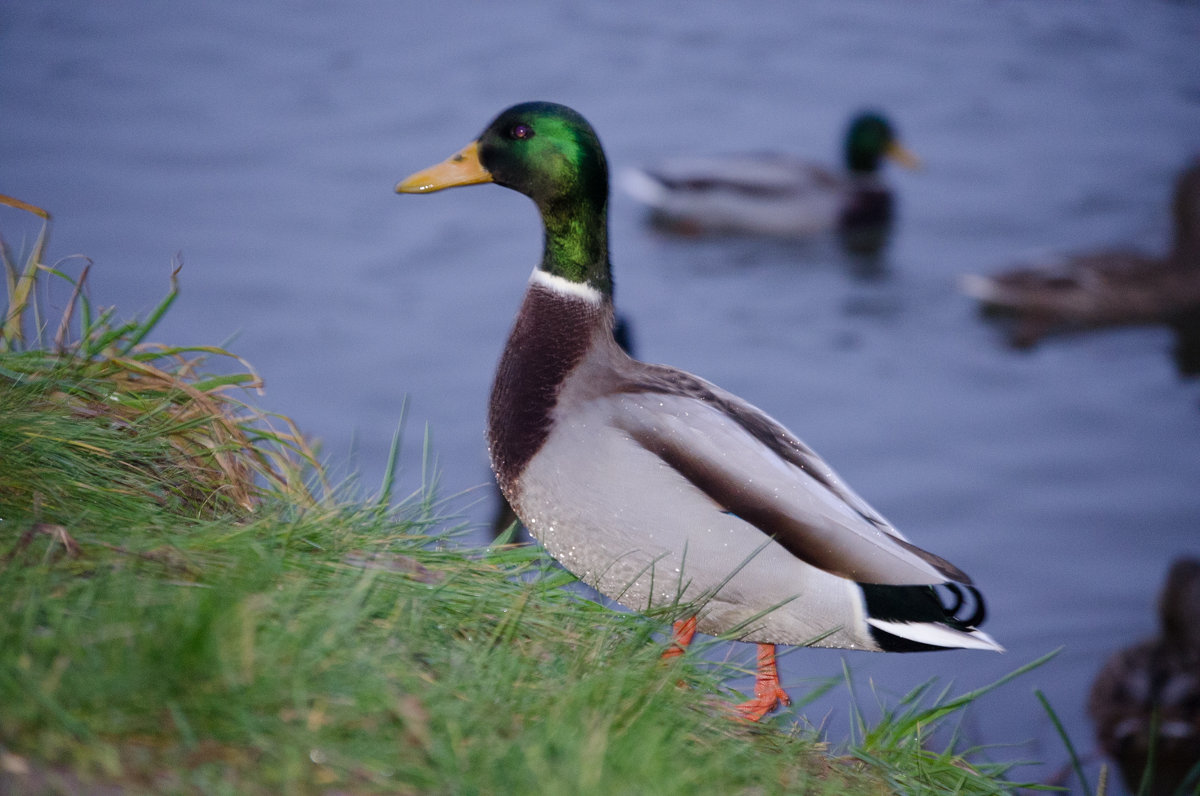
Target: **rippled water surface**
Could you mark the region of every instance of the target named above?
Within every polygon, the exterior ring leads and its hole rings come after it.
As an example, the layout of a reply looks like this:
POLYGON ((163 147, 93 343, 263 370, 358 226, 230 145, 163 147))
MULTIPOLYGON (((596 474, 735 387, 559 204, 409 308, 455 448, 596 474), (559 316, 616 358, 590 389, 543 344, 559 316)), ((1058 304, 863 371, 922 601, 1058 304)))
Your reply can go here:
MULTIPOLYGON (((962 730, 973 743, 1017 743, 992 756, 1047 761, 1024 776, 1049 778, 1067 757, 1031 691, 1042 688, 1084 751, 1093 748, 1082 699, 1106 653, 1153 631, 1153 598, 1171 557, 1200 550, 1200 386, 1175 374, 1166 329, 1134 329, 1059 340, 1022 354, 1008 349, 956 288, 957 277, 1046 252, 1117 243, 1161 251, 1168 239, 1167 195, 1174 173, 1200 149, 1200 7, 1132 2, 744 3, 671 8, 635 3, 398 4, 383 3, 9 3, 0 19, 0 189, 55 213, 52 255, 90 255, 94 300, 143 313, 166 292, 173 255, 182 253, 182 295, 157 335, 173 343, 232 343, 267 379, 266 407, 289 414, 373 489, 408 396, 403 488, 420 485, 422 429, 429 424, 443 496, 471 490, 454 504, 475 525, 485 526, 493 507, 481 434, 490 376, 542 239, 528 199, 492 186, 422 197, 394 196, 394 181, 457 150, 509 103, 544 98, 574 105, 598 128, 614 169, 674 154, 774 148, 833 160, 845 119, 863 104, 885 108, 927 168, 892 176, 902 198, 902 219, 883 261, 865 266, 830 245, 669 239, 647 228, 629 199, 613 197, 611 221, 619 305, 631 320, 639 356, 687 368, 751 400, 790 426, 914 541, 961 565, 989 595, 992 633, 1009 652, 890 656, 799 650, 783 658, 784 679, 796 693, 849 662, 868 707, 871 684, 889 700, 933 675, 961 690, 983 684, 1060 645, 1056 660, 975 706, 962 730)), ((841 691, 805 711, 809 719, 844 735, 847 703, 841 691)), ((6 213, 4 235, 20 244, 19 220, 6 213)))

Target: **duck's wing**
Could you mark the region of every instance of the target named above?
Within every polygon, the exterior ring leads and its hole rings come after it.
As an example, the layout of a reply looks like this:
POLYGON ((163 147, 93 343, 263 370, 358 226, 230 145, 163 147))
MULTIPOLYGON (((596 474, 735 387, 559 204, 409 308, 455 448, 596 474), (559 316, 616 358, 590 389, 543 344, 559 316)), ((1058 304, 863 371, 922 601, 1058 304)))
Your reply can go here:
POLYGON ((883 517, 852 491, 816 453, 759 409, 701 379, 668 367, 647 365, 610 397, 611 423, 682 476, 699 492, 677 498, 710 500, 719 510, 747 521, 808 564, 859 583, 894 585, 940 584, 949 581, 970 584, 970 579, 952 564, 907 542, 883 517))

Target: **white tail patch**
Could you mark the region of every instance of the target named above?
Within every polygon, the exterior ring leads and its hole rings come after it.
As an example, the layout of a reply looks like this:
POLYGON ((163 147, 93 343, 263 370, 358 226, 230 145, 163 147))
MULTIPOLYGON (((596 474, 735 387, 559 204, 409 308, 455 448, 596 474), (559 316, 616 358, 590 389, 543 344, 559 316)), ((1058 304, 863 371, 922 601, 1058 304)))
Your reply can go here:
POLYGON ((896 622, 867 617, 867 623, 890 634, 916 642, 946 648, 980 649, 1003 652, 1004 648, 983 631, 975 630, 969 632, 961 631, 945 625, 925 622, 896 622))
POLYGON ((596 306, 603 302, 603 294, 598 290, 586 284, 573 281, 547 272, 535 267, 530 278, 530 283, 542 285, 556 293, 581 299, 596 306))
POLYGON ((661 182, 638 169, 627 168, 620 171, 617 176, 617 183, 619 187, 632 197, 645 204, 655 207, 660 206, 664 202, 666 190, 661 182))
POLYGON ((964 294, 981 301, 995 301, 1000 292, 994 280, 984 276, 973 274, 965 274, 960 277, 959 283, 960 289, 964 294))

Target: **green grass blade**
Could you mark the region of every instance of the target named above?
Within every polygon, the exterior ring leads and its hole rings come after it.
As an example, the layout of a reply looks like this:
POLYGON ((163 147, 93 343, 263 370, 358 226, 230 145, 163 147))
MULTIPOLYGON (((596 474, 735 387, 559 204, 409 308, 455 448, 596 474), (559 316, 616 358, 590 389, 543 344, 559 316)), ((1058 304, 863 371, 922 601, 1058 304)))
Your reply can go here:
POLYGON ((119 354, 123 356, 127 354, 144 339, 158 324, 161 319, 177 299, 179 290, 178 283, 178 275, 182 266, 177 266, 170 275, 170 287, 166 296, 142 323, 136 325, 128 334, 123 343, 119 348, 119 354))
POLYGON ((1079 756, 1064 726, 1042 691, 1036 688, 1033 693, 1049 717, 1059 736, 1068 752, 1070 761, 1085 796, 1094 796, 1086 776, 1079 756))

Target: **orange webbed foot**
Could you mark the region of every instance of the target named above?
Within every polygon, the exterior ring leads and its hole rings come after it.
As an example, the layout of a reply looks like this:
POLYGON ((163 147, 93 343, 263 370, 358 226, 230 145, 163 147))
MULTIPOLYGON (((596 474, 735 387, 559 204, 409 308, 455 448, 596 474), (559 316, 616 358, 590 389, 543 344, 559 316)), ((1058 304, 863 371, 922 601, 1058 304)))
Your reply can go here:
POLYGON ((692 641, 696 632, 697 618, 694 616, 687 619, 675 622, 673 626, 673 641, 661 655, 662 660, 681 656, 692 641))
POLYGON ((736 718, 745 721, 757 722, 780 705, 787 706, 791 703, 790 697, 783 688, 780 682, 776 665, 775 648, 774 644, 758 644, 756 679, 753 698, 733 707, 737 713, 736 718))

